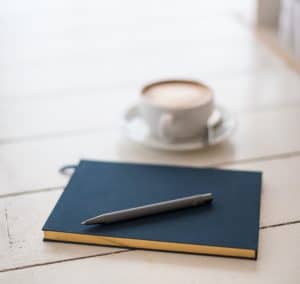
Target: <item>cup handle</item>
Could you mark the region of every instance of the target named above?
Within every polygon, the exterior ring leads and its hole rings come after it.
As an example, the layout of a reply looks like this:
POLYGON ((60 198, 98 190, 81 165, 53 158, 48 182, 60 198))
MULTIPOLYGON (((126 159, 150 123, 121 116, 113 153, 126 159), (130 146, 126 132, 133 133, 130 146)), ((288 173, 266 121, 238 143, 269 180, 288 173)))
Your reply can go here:
POLYGON ((174 120, 174 116, 169 113, 166 113, 161 116, 159 120, 158 131, 159 137, 163 139, 164 140, 168 141, 172 140, 172 137, 170 135, 170 130, 169 132, 170 127, 172 124, 174 120))
POLYGON ((214 135, 214 131, 221 123, 222 125, 223 120, 222 116, 219 110, 215 110, 208 120, 207 125, 207 132, 208 144, 211 144, 214 135))

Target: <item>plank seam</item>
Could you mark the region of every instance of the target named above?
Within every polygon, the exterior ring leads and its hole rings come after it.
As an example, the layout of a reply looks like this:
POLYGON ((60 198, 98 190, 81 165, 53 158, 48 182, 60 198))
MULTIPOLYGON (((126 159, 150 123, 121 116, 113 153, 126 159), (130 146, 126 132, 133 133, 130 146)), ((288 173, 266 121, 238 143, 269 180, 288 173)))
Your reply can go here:
MULTIPOLYGON (((0 270, 0 273, 26 269, 31 268, 43 266, 60 263, 73 261, 76 260, 86 259, 91 258, 116 254, 124 253, 136 250, 137 249, 125 249, 123 250, 99 254, 85 256, 67 259, 58 260, 50 262, 40 263, 35 264, 27 265, 0 270)), ((292 225, 300 223, 300 220, 295 220, 297 221, 293 221, 275 224, 271 225, 261 226, 259 229, 261 230, 278 227, 292 225)))
POLYGON ((16 267, 9 268, 0 270, 0 273, 13 271, 17 270, 21 270, 30 268, 43 266, 60 263, 72 261, 76 260, 80 260, 89 258, 93 258, 101 256, 105 256, 110 255, 122 253, 130 251, 135 249, 124 249, 120 250, 112 252, 103 253, 92 255, 85 256, 72 258, 59 260, 33 264, 16 267))
POLYGON ((30 190, 17 192, 4 194, 0 194, 0 199, 2 198, 6 198, 19 196, 23 195, 39 193, 53 191, 58 190, 62 190, 64 188, 63 184, 62 186, 58 186, 47 188, 38 189, 34 190, 30 190))
POLYGON ((294 221, 284 222, 276 224, 261 226, 260 229, 262 230, 272 228, 284 226, 296 224, 300 223, 300 220, 296 220, 294 221))
POLYGON ((288 152, 276 154, 262 156, 260 157, 249 158, 241 159, 234 161, 224 161, 226 162, 208 164, 208 166, 220 166, 242 164, 246 164, 252 162, 259 162, 277 160, 289 158, 296 157, 300 155, 300 151, 294 151, 292 152, 288 152))
MULTIPOLYGON (((260 162, 277 160, 291 158, 300 156, 300 151, 297 151, 293 152, 289 152, 272 155, 270 155, 259 157, 254 158, 242 159, 234 161, 226 161, 219 163, 209 163, 202 166, 215 167, 225 166, 232 165, 245 164, 253 162, 260 162)), ((61 186, 56 186, 54 187, 29 190, 17 192, 4 194, 0 194, 0 199, 5 198, 23 195, 29 194, 33 194, 38 193, 63 189, 65 185, 59 185, 61 186)), ((132 161, 130 162, 134 162, 136 161, 132 161)), ((140 162, 135 162, 138 163, 140 162)))
MULTIPOLYGON (((87 128, 77 129, 69 131, 61 131, 45 133, 36 134, 25 136, 0 138, 0 146, 10 145, 15 144, 19 144, 25 142, 32 142, 41 141, 49 139, 55 139, 78 136, 82 136, 86 134, 96 134, 100 132, 107 131, 118 131, 116 127, 120 124, 116 123, 111 124, 106 126, 87 128)), ((252 109, 243 109, 238 110, 232 109, 232 112, 238 114, 243 112, 243 117, 249 115, 265 112, 271 112, 289 109, 294 109, 298 110, 300 107, 300 103, 296 102, 292 104, 288 104, 277 106, 270 104, 261 108, 257 107, 252 109)))

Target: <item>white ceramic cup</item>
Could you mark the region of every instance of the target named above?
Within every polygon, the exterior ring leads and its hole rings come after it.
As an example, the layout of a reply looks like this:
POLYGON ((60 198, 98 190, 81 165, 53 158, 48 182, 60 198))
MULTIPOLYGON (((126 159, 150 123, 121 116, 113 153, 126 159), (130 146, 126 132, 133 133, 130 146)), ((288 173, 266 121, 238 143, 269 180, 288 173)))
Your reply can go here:
POLYGON ((160 81, 145 86, 141 91, 139 105, 138 105, 140 114, 148 125, 152 135, 169 142, 194 137, 198 135, 207 135, 207 126, 208 120, 214 109, 213 94, 210 88, 200 82, 185 80, 170 80, 166 81, 160 81), (176 100, 176 106, 172 101, 172 90, 177 97, 180 97, 184 100, 176 100), (168 95, 167 101, 159 102, 159 96, 168 95), (193 97, 190 101, 181 95, 189 96, 193 92, 193 97), (151 96, 154 91, 155 97, 151 96))

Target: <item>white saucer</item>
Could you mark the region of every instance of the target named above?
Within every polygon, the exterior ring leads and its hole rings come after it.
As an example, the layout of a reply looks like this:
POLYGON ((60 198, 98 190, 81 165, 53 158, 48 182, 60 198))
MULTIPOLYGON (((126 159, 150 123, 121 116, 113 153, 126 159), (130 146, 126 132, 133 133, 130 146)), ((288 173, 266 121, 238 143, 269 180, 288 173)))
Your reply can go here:
POLYGON ((158 149, 173 151, 183 151, 199 149, 206 147, 210 145, 214 145, 220 143, 229 137, 233 132, 235 128, 236 124, 236 120, 230 112, 219 106, 216 107, 215 111, 221 118, 220 122, 215 125, 214 127, 210 127, 208 133, 207 137, 195 137, 182 141, 178 141, 170 143, 161 140, 154 136, 150 134, 149 127, 140 115, 138 109, 136 105, 128 108, 123 117, 123 130, 126 137, 133 141, 143 145, 158 149))

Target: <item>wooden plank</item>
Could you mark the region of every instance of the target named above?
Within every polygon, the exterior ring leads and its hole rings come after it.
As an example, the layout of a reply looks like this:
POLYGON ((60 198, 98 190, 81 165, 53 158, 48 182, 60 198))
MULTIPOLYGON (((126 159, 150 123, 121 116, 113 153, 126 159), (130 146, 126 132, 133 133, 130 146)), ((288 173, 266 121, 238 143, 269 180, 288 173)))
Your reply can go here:
MULTIPOLYGON (((135 42, 142 42, 160 39, 166 40, 177 39, 185 40, 197 38, 204 41, 212 37, 236 37, 245 34, 249 37, 248 31, 236 23, 236 19, 228 16, 230 8, 219 4, 200 3, 196 1, 189 1, 189 5, 176 5, 171 1, 165 1, 163 5, 159 2, 159 9, 155 8, 157 4, 141 5, 137 0, 128 2, 125 6, 121 1, 113 1, 113 4, 101 4, 91 0, 89 7, 95 8, 87 8, 78 1, 74 1, 71 13, 68 4, 63 2, 59 6, 51 3, 37 5, 32 1, 28 1, 26 6, 20 4, 17 9, 15 5, 3 3, 1 13, 3 21, 3 34, 7 42, 12 41, 17 37, 19 45, 13 47, 19 49, 27 48, 35 51, 35 55, 41 53, 40 45, 29 45, 33 42, 38 43, 48 40, 51 44, 41 46, 48 49, 49 53, 57 52, 55 43, 59 40, 69 48, 72 42, 72 50, 87 44, 93 46, 101 41, 100 47, 107 42, 112 43, 116 46, 122 44, 122 48, 126 48, 128 44, 135 47, 135 42), (116 11, 116 5, 120 8, 121 13, 116 11), (110 11, 115 17, 109 16, 110 11), (34 6, 35 13, 31 13, 34 6), (89 43, 93 40, 93 44, 89 43)), ((22 54, 14 54, 15 57, 25 57, 27 53, 22 54)))
MULTIPOLYGON (((212 19, 206 10, 203 16, 199 16, 199 8, 196 14, 183 14, 185 6, 175 16, 172 1, 164 7, 160 4, 158 10, 143 10, 144 14, 136 13, 127 5, 123 8, 125 12, 116 15, 115 8, 113 20, 105 13, 101 16, 102 7, 95 3, 97 13, 89 11, 88 16, 81 13, 85 8, 70 11, 63 3, 59 10, 55 5, 37 5, 30 2, 26 7, 18 8, 7 4, 1 9, 3 24, 0 30, 3 40, 0 49, 0 96, 52 95, 58 92, 73 92, 85 94, 87 89, 110 85, 125 85, 129 83, 139 83, 163 77, 175 77, 190 76, 205 79, 209 76, 235 74, 249 70, 257 71, 262 67, 275 68, 274 60, 256 41, 249 31, 227 15, 222 14, 212 19), (68 12, 60 14, 64 7, 68 12), (35 13, 29 8, 33 4, 35 13), (170 12, 169 5, 173 7, 170 12)), ((138 6, 139 2, 135 1, 133 5, 138 6)), ((117 6, 124 6, 121 2, 117 6)), ((195 6, 200 5, 194 2, 195 6)))
POLYGON ((300 266, 299 262, 300 252, 299 242, 300 234, 300 224, 285 226, 261 231, 258 261, 254 261, 216 257, 145 251, 134 251, 105 256, 55 264, 8 272, 0 274, 0 279, 5 283, 59 283, 66 281, 73 283, 83 283, 87 276, 92 283, 98 283, 100 278, 103 283, 119 283, 123 281, 134 283, 204 283, 270 283, 279 284, 283 283, 298 284, 300 279, 300 266))
MULTIPOLYGON (((100 88, 92 89, 87 89, 85 95, 78 95, 78 89, 74 94, 72 90, 68 90, 64 93, 57 94, 53 97, 49 97, 45 96, 42 98, 35 97, 31 98, 0 99, 0 142, 4 143, 8 141, 12 141, 26 137, 37 137, 43 135, 59 136, 81 131, 91 131, 103 128, 111 127, 117 124, 124 109, 129 105, 135 103, 138 99, 139 87, 134 88, 129 86, 123 89, 115 88, 105 90, 100 88)), ((211 78, 208 82, 212 87, 215 93, 216 98, 216 102, 233 110, 238 112, 253 111, 261 110, 267 108, 282 108, 292 105, 300 105, 300 80, 298 76, 291 72, 283 70, 282 72, 268 71, 264 70, 254 74, 248 74, 240 75, 230 79, 224 80, 211 78)))
POLYGON ((252 74, 243 74, 222 80, 217 78, 209 80, 208 84, 212 86, 216 96, 216 102, 227 107, 239 112, 263 110, 265 109, 284 108, 293 105, 299 105, 300 101, 300 77, 295 73, 290 71, 285 68, 278 68, 274 70, 264 69, 252 74))
POLYGON ((235 163, 242 160, 273 156, 300 151, 300 137, 298 121, 300 114, 300 108, 288 108, 281 110, 247 113, 238 115, 238 128, 230 140, 222 144, 200 151, 195 151, 183 153, 174 153, 154 150, 133 143, 124 138, 119 129, 115 128, 97 133, 41 140, 30 141, 0 146, 0 194, 10 194, 30 190, 55 187, 64 185, 67 179, 57 173, 60 166, 71 163, 77 163, 80 158, 141 162, 153 163, 181 164, 202 166, 226 163, 235 163))
POLYGON ((68 244, 43 242, 43 235, 41 229, 60 194, 61 190, 56 191, 20 196, 12 198, 5 198, 0 200, 0 236, 1 240, 0 245, 0 270, 40 263, 45 263, 67 259, 71 259, 89 255, 98 255, 119 251, 122 249, 106 247, 68 244))
MULTIPOLYGON (((20 17, 11 16, 6 18, 7 25, 14 23, 14 27, 10 26, 5 29, 4 26, 0 30, 5 40, 4 44, 0 46, 0 51, 5 53, 7 57, 1 56, 1 65, 7 64, 12 67, 14 64, 35 63, 40 59, 40 64, 49 63, 47 59, 64 58, 69 61, 71 57, 78 56, 84 56, 88 59, 91 55, 95 56, 96 60, 112 54, 118 50, 117 57, 125 55, 125 54, 131 58, 135 55, 140 56, 150 51, 154 53, 160 53, 168 50, 172 54, 179 50, 190 49, 194 54, 198 48, 206 52, 210 47, 214 50, 227 49, 230 47, 237 50, 240 48, 247 50, 253 46, 256 42, 255 38, 248 29, 238 23, 235 19, 221 16, 219 19, 211 19, 207 17, 182 17, 185 22, 179 22, 177 17, 168 17, 168 18, 160 16, 141 18, 138 27, 134 22, 130 23, 103 23, 100 17, 96 23, 76 23, 64 22, 65 27, 60 26, 54 27, 54 25, 50 26, 48 21, 44 24, 48 26, 46 28, 42 23, 34 28, 20 24, 20 17), (14 54, 13 50, 9 50, 9 47, 13 47, 22 54, 14 54), (20 43, 18 46, 14 46, 14 41, 16 37, 20 43), (222 42, 224 46, 217 46, 215 42, 222 42), (224 29, 220 30, 216 24, 222 25, 224 29), (88 50, 93 54, 85 54, 88 50), (14 37, 10 34, 13 30, 14 37), (8 61, 10 57, 13 61, 8 61)), ((80 63, 83 58, 77 58, 80 63)))
MULTIPOLYGON (((157 25, 154 29, 148 25, 139 31, 129 27, 129 35, 125 30, 115 31, 106 26, 108 34, 96 30, 93 36, 82 33, 58 33, 39 35, 30 33, 24 36, 24 26, 19 35, 20 45, 15 46, 15 38, 7 36, 0 60, 1 65, 1 95, 7 96, 12 95, 29 95, 51 91, 55 93, 60 88, 75 88, 113 84, 118 84, 128 82, 146 80, 164 76, 182 76, 187 75, 224 74, 251 69, 257 69, 263 66, 273 67, 273 62, 250 35, 241 39, 230 36, 207 40, 199 27, 213 23, 200 22, 198 27, 192 24, 180 29, 184 37, 178 37, 179 29, 157 25), (118 36, 124 37, 124 34, 132 38, 120 42, 118 36), (110 35, 115 34, 117 41, 105 37, 110 35), (197 27, 199 38, 195 37, 196 32, 190 27, 197 27), (178 33, 175 38, 168 38, 166 31, 169 35, 178 33), (151 39, 152 32, 157 38, 151 39), (184 29, 192 32, 184 33, 184 29), (23 84, 15 87, 15 83, 23 84), (187 38, 190 33, 194 35, 187 38), (155 32, 158 28, 161 32, 155 32), (12 47, 17 48, 16 52, 12 47), (185 38, 186 42, 182 42, 185 38)), ((95 27, 88 27, 91 34, 95 27)), ((8 33, 7 29, 3 33, 8 33)))
MULTIPOLYGON (((157 42, 159 48, 163 48, 170 41, 184 41, 199 41, 203 44, 219 38, 236 38, 236 44, 246 42, 242 39, 251 37, 249 31, 237 23, 235 19, 222 12, 212 19, 207 9, 203 10, 203 2, 200 9, 197 9, 197 13, 192 13, 191 7, 200 5, 196 1, 190 2, 187 9, 187 5, 175 5, 170 1, 165 1, 164 5, 159 4, 159 9, 153 9, 155 5, 144 5, 140 7, 140 3, 135 0, 125 5, 120 1, 113 1, 115 4, 101 4, 95 1, 89 4, 95 9, 88 8, 88 13, 83 13, 87 8, 78 1, 74 1, 71 13, 68 4, 62 2, 58 9, 56 4, 49 3, 37 5, 32 1, 28 1, 26 6, 21 5, 17 7, 8 3, 3 3, 0 11, 3 21, 3 25, 0 29, 4 43, 0 47, 3 63, 11 63, 24 61, 39 57, 42 61, 54 55, 63 55, 70 56, 74 55, 74 51, 98 50, 97 55, 101 55, 100 49, 109 48, 127 49, 128 47, 138 49, 142 47, 153 48, 151 44, 157 42), (121 7, 122 13, 116 11, 115 6, 121 7), (114 17, 109 16, 108 11, 112 12, 114 17), (129 7, 134 4, 135 10, 129 7), (137 12, 138 6, 142 9, 137 12), (18 45, 14 44, 17 38, 18 45), (35 13, 31 12, 33 6, 35 13), (176 11, 179 6, 183 6, 176 11), (170 5, 174 6, 169 9, 170 5), (66 12, 62 12, 65 8, 66 12)), ((215 5, 212 14, 216 14, 216 8, 221 5, 215 5)), ((232 42, 223 40, 224 44, 232 42)), ((211 6, 205 3, 205 7, 211 6)), ((173 44, 173 48, 177 46, 173 44)))
POLYGON ((137 50, 130 51, 116 49, 98 50, 91 50, 87 48, 82 51, 68 55, 63 54, 53 58, 49 55, 43 59, 38 58, 22 63, 6 64, 1 68, 0 93, 6 96, 18 96, 52 94, 62 90, 75 90, 79 89, 81 94, 85 94, 85 90, 91 87, 131 84, 139 84, 161 78, 180 77, 195 77, 204 79, 215 76, 228 76, 227 74, 238 74, 242 72, 256 72, 262 67, 275 68, 271 58, 265 56, 265 51, 253 44, 238 47, 224 46, 223 42, 217 42, 209 47, 192 47, 164 48, 137 50))
MULTIPOLYGON (((53 243, 43 243, 41 228, 54 205, 61 191, 61 190, 29 194, 0 199, 0 209, 1 219, 0 236, 2 241, 0 244, 0 270, 31 265, 41 263, 53 262, 64 259, 72 259, 78 257, 84 257, 101 253, 116 251, 109 248, 81 246, 53 243)), ((300 193, 299 189, 300 179, 298 172, 298 166, 300 162, 300 157, 293 157, 284 159, 256 162, 227 167, 234 169, 263 171, 263 185, 262 192, 260 226, 266 226, 300 220, 300 209, 299 205, 300 193)))

